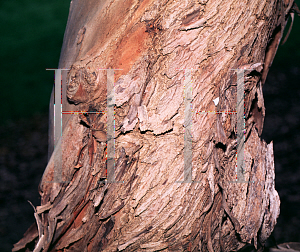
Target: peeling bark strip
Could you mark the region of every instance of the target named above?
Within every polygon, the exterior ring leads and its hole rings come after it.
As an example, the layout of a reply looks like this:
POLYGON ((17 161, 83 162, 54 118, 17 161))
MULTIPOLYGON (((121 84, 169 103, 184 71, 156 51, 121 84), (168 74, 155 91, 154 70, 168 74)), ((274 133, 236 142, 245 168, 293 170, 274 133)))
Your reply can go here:
POLYGON ((184 180, 182 181, 177 181, 175 182, 184 183, 188 183, 201 182, 199 181, 192 181, 192 154, 193 156, 192 147, 192 90, 191 75, 191 71, 194 69, 182 69, 185 71, 184 88, 184 180))
POLYGON ((107 72, 107 171, 108 171, 107 175, 107 179, 108 183, 114 183, 115 181, 115 171, 114 173, 115 166, 114 162, 115 156, 115 136, 114 119, 114 115, 115 97, 114 92, 115 94, 114 87, 114 70, 112 69, 108 69, 107 72))
POLYGON ((192 181, 192 91, 191 74, 191 70, 187 70, 185 73, 185 80, 184 85, 185 93, 184 91, 185 96, 184 105, 185 113, 184 128, 185 128, 184 135, 184 182, 191 183, 192 181))
POLYGON ((245 183, 249 182, 250 181, 245 181, 244 176, 244 152, 245 130, 245 113, 244 109, 245 105, 245 97, 244 99, 245 93, 244 74, 245 70, 242 66, 241 68, 243 69, 235 69, 235 70, 237 74, 237 124, 237 153, 236 176, 236 180, 230 182, 245 183))
POLYGON ((113 1, 73 0, 70 7, 70 12, 60 59, 59 68, 71 70, 63 80, 67 93, 62 102, 66 111, 104 111, 110 103, 106 98, 112 86, 107 87, 107 74, 99 69, 124 69, 115 72, 114 115, 114 172, 115 180, 125 183, 105 183, 105 170, 110 165, 106 157, 107 150, 113 147, 106 144, 107 139, 99 141, 99 132, 108 132, 111 125, 112 114, 90 116, 86 120, 78 115, 63 115, 63 134, 50 159, 40 183, 41 206, 36 208, 35 214, 40 230, 31 227, 20 242, 15 245, 13 251, 19 251, 26 247, 36 251, 235 251, 250 243, 260 249, 275 226, 279 211, 280 200, 274 186, 274 172, 273 143, 267 144, 260 138, 265 112, 262 93, 262 87, 282 36, 292 1, 271 0, 234 1, 190 0, 186 1, 148 0, 113 1), (194 111, 235 111, 237 102, 237 85, 236 74, 229 70, 255 64, 254 70, 244 73, 245 108, 244 179, 255 183, 229 183, 235 179, 236 152, 238 148, 235 137, 238 132, 236 115, 232 113, 190 113, 184 98, 184 72, 177 69, 196 69, 191 76, 192 92, 188 94, 194 111), (54 168, 59 147, 62 151, 62 179, 70 183, 45 183, 54 179, 54 168), (185 166, 185 131, 187 125, 193 126, 191 133, 191 166, 185 166), (174 183, 187 178, 200 183, 174 183), (79 152, 81 165, 75 166, 79 152))
POLYGON ((244 172, 244 130, 245 126, 244 107, 244 71, 242 70, 243 71, 238 70, 237 73, 237 181, 240 182, 245 182, 243 174, 244 172))

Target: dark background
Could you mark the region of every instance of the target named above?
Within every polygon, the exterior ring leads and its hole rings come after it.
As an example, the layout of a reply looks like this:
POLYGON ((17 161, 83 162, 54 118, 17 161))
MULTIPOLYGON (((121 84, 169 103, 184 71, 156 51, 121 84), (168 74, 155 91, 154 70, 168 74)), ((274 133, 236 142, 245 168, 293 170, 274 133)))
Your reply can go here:
MULTIPOLYGON (((54 71, 46 71, 46 68, 57 68, 70 2, 65 0, 54 0, 50 1, 42 0, 0 0, 0 65, 1 86, 0 97, 1 101, 0 140, 0 251, 11 251, 12 244, 18 241, 26 230, 34 221, 33 210, 27 200, 31 201, 36 206, 40 203, 37 187, 47 163, 47 153, 48 107, 50 95, 54 81, 54 71)), ((289 39, 284 46, 280 46, 264 88, 266 115, 263 137, 267 143, 273 140, 274 146, 276 178, 275 185, 281 199, 281 213, 274 231, 273 236, 277 243, 300 241, 300 100, 300 18, 296 17, 289 39)), ((295 1, 300 7, 300 0, 295 1)))

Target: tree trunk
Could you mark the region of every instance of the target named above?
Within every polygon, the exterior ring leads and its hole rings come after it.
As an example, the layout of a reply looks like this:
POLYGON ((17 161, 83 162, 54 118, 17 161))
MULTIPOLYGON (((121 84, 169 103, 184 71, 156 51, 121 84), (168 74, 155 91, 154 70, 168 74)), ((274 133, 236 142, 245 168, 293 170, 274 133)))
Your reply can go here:
POLYGON ((250 243, 257 249, 262 247, 274 228, 279 212, 280 199, 274 187, 273 143, 268 144, 261 139, 265 110, 262 92, 262 87, 282 36, 286 21, 293 2, 280 0, 223 1, 197 0, 182 1, 152 0, 114 1, 72 0, 59 66, 62 69, 71 69, 63 77, 63 111, 85 111, 85 114, 63 115, 63 133, 61 141, 53 148, 54 143, 50 142, 50 158, 40 184, 41 205, 35 209, 36 224, 32 226, 15 246, 13 251, 24 249, 40 251, 235 251, 250 243), (244 72, 244 98, 245 140, 242 158, 245 183, 236 183, 238 123, 238 112, 237 69, 250 69, 244 72), (106 154, 111 151, 105 136, 110 129, 107 98, 107 88, 114 72, 115 126, 115 167, 113 175, 106 154), (65 183, 55 183, 55 163, 62 163, 62 178, 65 183), (111 183, 108 177, 114 175, 115 180, 125 183, 111 183), (193 170, 186 169, 190 163, 193 170))

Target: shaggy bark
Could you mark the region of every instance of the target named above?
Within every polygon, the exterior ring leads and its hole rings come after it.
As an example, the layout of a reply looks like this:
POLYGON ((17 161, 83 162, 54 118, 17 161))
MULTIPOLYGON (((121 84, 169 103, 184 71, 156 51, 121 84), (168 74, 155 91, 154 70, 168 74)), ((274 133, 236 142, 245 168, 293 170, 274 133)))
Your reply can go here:
POLYGON ((63 99, 63 109, 69 111, 105 111, 107 103, 106 71, 98 69, 115 69, 115 179, 125 183, 105 183, 106 155, 105 139, 99 140, 97 132, 106 130, 106 114, 92 115, 63 115, 63 137, 52 153, 53 143, 49 147, 51 156, 40 184, 41 205, 34 210, 37 224, 31 227, 20 242, 15 245, 13 251, 34 247, 37 251, 235 251, 250 243, 257 248, 262 247, 274 228, 279 212, 280 199, 274 187, 274 170, 273 145, 265 143, 261 138, 265 109, 263 101, 262 87, 282 36, 293 1, 280 0, 222 1, 199 0, 177 1, 160 0, 102 1, 87 0, 83 3, 73 0, 70 7, 70 12, 60 59, 59 68, 70 69, 63 79, 63 90, 67 89, 63 99), (245 72, 245 179, 255 183, 229 183, 235 180, 237 117, 235 113, 196 113, 196 111, 236 111, 237 98, 237 78, 234 69, 254 67, 253 71, 245 72), (192 179, 199 183, 175 183, 184 179, 184 125, 185 116, 184 93, 185 73, 184 69, 191 69, 192 93, 192 179), (66 183, 53 183, 55 162, 59 163, 61 149, 63 179, 66 183), (219 103, 215 105, 214 100, 219 97, 219 103))

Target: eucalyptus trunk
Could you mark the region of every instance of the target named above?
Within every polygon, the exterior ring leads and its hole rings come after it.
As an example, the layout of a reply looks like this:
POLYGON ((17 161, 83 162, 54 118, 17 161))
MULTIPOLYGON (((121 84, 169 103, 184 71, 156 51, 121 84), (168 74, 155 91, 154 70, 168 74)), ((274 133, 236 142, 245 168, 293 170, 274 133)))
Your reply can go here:
POLYGON ((272 142, 268 144, 261 139, 265 110, 262 88, 281 39, 288 16, 294 5, 293 1, 279 0, 222 1, 202 0, 171 1, 165 0, 99 1, 91 0, 72 0, 59 65, 59 69, 70 69, 62 74, 62 103, 64 111, 84 111, 63 116, 63 135, 54 148, 53 135, 53 95, 50 105, 50 124, 49 161, 39 186, 42 204, 35 209, 36 222, 15 246, 13 251, 24 249, 41 251, 235 251, 250 243, 257 249, 261 249, 273 230, 279 214, 280 200, 274 184, 274 162, 272 142), (62 164, 62 183, 54 183, 56 178, 55 164, 62 164), (108 112, 111 101, 114 105, 114 127, 108 112), (114 170, 106 156, 112 154, 110 147, 114 147, 114 170), (245 135, 238 137, 240 121, 245 123, 245 135), (238 83, 243 84, 242 95, 238 93, 238 83), (108 91, 109 83, 113 83, 114 89, 108 91), (237 105, 241 96, 243 109, 237 105), (113 140, 107 133, 113 131, 113 140), (244 69, 242 76, 237 69, 244 69))

